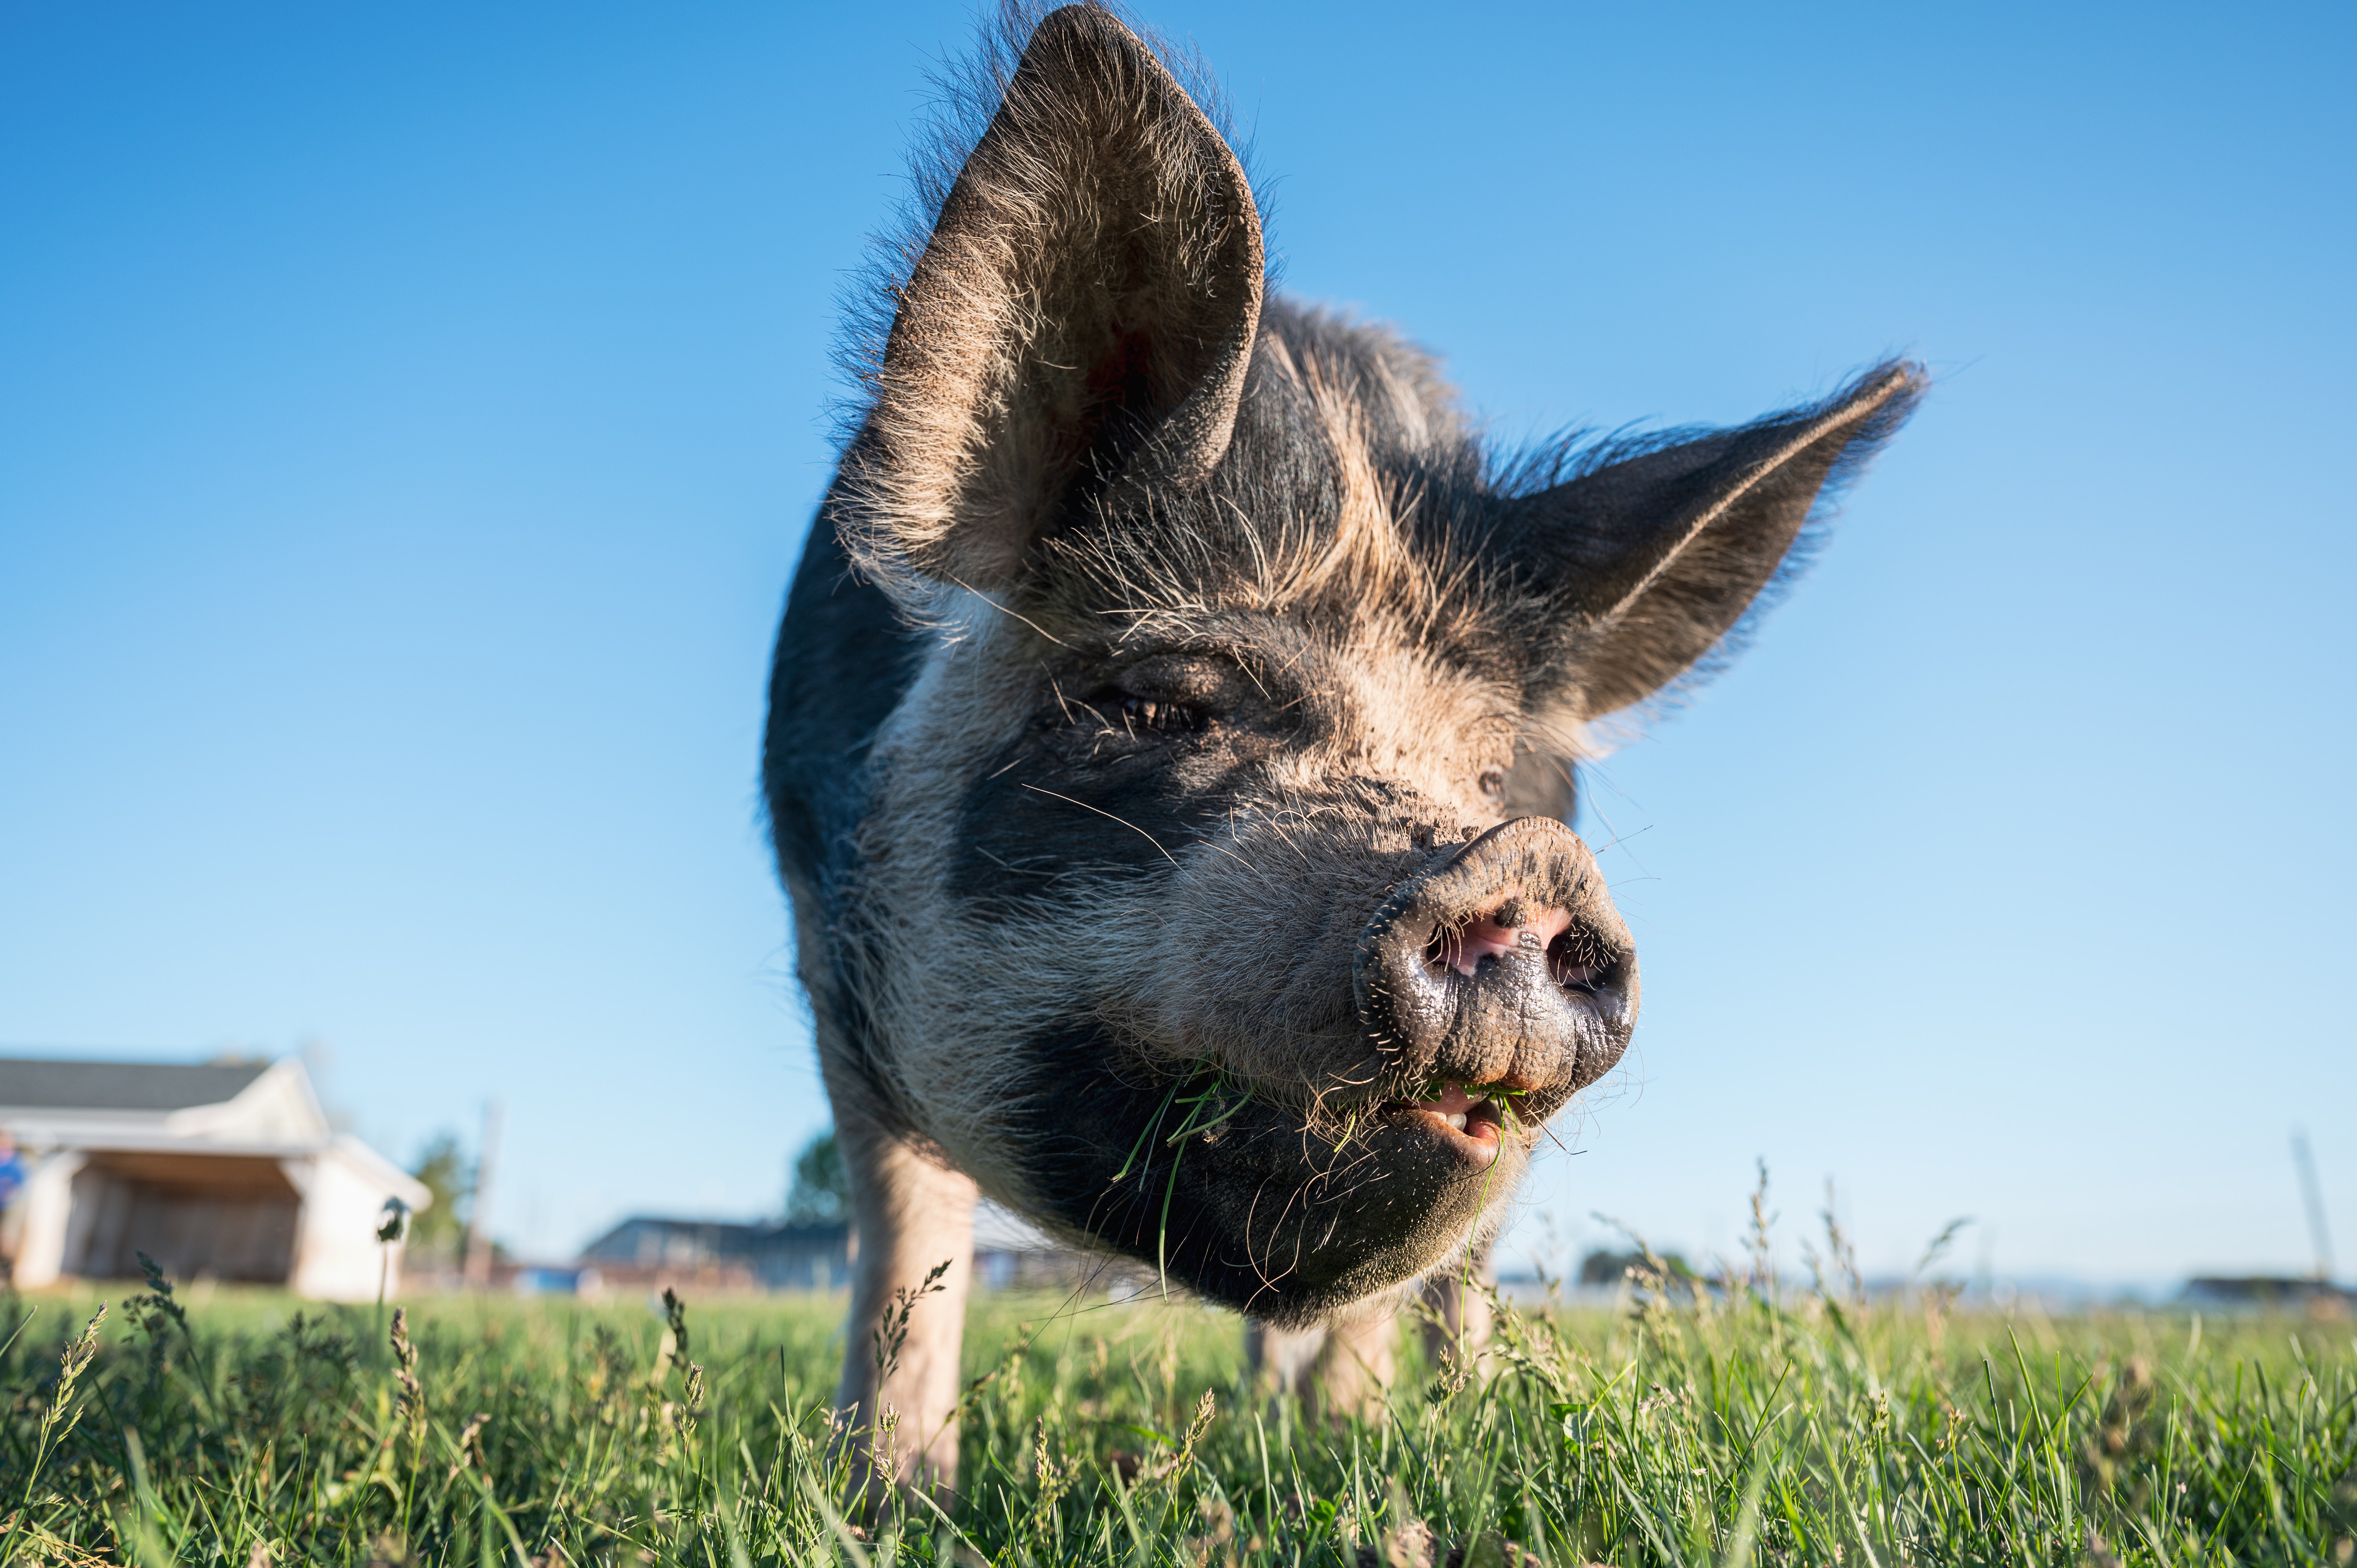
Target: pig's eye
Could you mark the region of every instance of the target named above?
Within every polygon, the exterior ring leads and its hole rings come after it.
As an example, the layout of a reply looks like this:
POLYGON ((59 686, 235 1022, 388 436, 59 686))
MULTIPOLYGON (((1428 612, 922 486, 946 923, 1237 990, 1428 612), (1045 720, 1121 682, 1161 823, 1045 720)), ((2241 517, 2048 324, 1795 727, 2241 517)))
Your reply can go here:
POLYGON ((1502 799, 1505 788, 1505 775, 1501 770, 1491 769, 1483 772, 1478 777, 1478 787, 1484 797, 1493 800, 1502 799))
POLYGON ((1195 733, 1206 727, 1207 716, 1200 709, 1174 702, 1128 695, 1121 699, 1119 709, 1122 718, 1133 731, 1157 733, 1195 733))

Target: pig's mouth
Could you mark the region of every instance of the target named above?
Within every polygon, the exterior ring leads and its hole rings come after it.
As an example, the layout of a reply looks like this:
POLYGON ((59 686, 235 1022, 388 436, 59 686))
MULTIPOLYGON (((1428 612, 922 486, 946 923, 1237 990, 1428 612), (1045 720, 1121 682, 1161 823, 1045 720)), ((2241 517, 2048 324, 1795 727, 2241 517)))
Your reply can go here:
POLYGON ((1400 1100, 1385 1102, 1381 1112, 1388 1119, 1437 1134, 1444 1149, 1482 1169, 1495 1162, 1502 1146, 1511 1112, 1502 1101, 1485 1093, 1478 1099, 1474 1091, 1498 1088, 1510 1097, 1514 1091, 1501 1085, 1449 1085, 1436 1097, 1418 1100, 1400 1100))
POLYGON ((1186 968, 1194 988, 1165 1015, 1158 981, 1134 1013, 1126 997, 1037 1043, 1038 1076, 1022 1094, 1023 1199, 1075 1231, 1270 1322, 1299 1322, 1401 1284, 1463 1250, 1516 1187, 1544 1123, 1621 1055, 1637 1011, 1635 951, 1587 848, 1558 821, 1526 817, 1384 869, 1400 874, 1349 939, 1349 990, 1335 985, 1340 920, 1319 929, 1338 940, 1311 949, 1319 967, 1296 992, 1264 996, 1220 970, 1186 968), (1186 1035, 1163 1023, 1168 1017, 1212 1024, 1186 1035))
POLYGON ((1355 1105, 1310 1110, 1209 1068, 1173 1083, 1136 1074, 1120 1041, 1095 1025, 1039 1040, 1035 1059, 1057 1064, 1023 1099, 1024 1208, 1200 1294, 1275 1322, 1301 1323, 1410 1280, 1463 1248, 1518 1184, 1545 1114, 1569 1093, 1558 1083, 1530 1083, 1516 1074, 1453 1074, 1392 1085, 1355 1105))

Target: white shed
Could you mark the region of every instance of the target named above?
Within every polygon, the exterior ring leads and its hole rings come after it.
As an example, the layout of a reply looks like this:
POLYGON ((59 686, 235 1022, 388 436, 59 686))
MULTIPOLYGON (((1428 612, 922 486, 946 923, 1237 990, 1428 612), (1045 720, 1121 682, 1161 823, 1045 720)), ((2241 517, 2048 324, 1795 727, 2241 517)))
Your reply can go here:
POLYGON ((400 1246, 375 1239, 393 1199, 417 1210, 431 1201, 423 1185, 353 1136, 334 1132, 298 1059, 274 1062, 201 1065, 0 1058, 0 1130, 14 1139, 28 1168, 25 1185, 0 1227, 0 1244, 17 1288, 36 1288, 63 1277, 137 1278, 143 1251, 177 1282, 199 1277, 283 1284, 315 1300, 365 1301, 399 1289, 400 1246))

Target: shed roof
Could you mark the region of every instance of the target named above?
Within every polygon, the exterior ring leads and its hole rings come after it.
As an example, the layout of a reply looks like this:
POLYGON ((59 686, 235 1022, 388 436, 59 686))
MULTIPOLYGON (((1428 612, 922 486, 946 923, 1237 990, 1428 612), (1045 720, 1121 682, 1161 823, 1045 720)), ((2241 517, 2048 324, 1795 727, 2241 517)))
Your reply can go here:
POLYGON ((138 1112, 167 1112, 227 1102, 269 1070, 269 1063, 212 1064, 199 1065, 55 1059, 0 1058, 0 1108, 138 1112))

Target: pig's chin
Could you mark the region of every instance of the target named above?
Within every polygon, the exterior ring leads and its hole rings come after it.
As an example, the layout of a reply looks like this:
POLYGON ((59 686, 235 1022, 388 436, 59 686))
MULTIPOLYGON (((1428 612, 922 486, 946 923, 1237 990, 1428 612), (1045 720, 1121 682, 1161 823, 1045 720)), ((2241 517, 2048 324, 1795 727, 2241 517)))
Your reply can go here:
POLYGON ((1170 1283, 1277 1324, 1303 1324, 1407 1282, 1459 1255, 1491 1212, 1513 1192, 1528 1165, 1527 1135, 1504 1101, 1455 1087, 1437 1099, 1380 1101, 1344 1119, 1318 1118, 1255 1096, 1213 1127, 1168 1141, 1185 1122, 1184 1095, 1114 1065, 1132 1058, 1098 1032, 1082 1031, 1040 1053, 1053 1067, 1028 1087, 1018 1168, 1007 1173, 1039 1216, 1129 1258, 1167 1271, 1170 1283))

